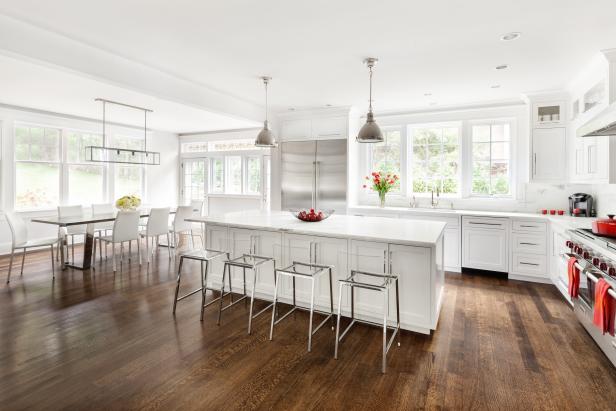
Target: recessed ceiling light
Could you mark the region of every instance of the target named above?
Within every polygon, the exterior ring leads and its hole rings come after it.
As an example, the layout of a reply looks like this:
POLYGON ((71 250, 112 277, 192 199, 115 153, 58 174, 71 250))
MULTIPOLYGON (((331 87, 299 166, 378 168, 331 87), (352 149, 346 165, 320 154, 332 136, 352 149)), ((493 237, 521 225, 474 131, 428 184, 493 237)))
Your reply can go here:
POLYGON ((497 89, 501 87, 499 84, 497 84, 489 86, 493 89, 497 89))
POLYGON ((497 70, 504 70, 508 68, 509 66, 506 64, 500 64, 502 65, 498 65, 494 68, 497 70))
POLYGON ((509 32, 511 33, 507 33, 501 36, 501 40, 506 41, 510 41, 518 39, 521 35, 521 33, 519 32, 509 32))
POLYGON ((432 96, 432 93, 424 93, 424 96, 427 97, 432 96))
POLYGON ((433 101, 429 103, 430 106, 434 106, 437 105, 437 102, 433 101))
POLYGON ((332 107, 332 104, 325 104, 325 107, 332 107))
POLYGON ((288 111, 294 111, 297 110, 293 107, 290 107, 289 106, 288 111))

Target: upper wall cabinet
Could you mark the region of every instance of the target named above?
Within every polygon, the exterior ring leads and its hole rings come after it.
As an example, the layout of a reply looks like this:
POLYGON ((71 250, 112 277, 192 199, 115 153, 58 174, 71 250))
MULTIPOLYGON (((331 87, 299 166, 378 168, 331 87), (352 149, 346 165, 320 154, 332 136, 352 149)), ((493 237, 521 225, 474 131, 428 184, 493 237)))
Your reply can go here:
POLYGON ((565 108, 565 101, 552 101, 550 102, 536 102, 532 104, 532 108, 533 128, 546 128, 563 127, 566 121, 565 108))
POLYGON ((328 139, 347 139, 349 131, 349 119, 348 110, 333 109, 329 110, 320 110, 300 112, 295 112, 291 115, 282 115, 280 118, 280 127, 279 138, 283 141, 305 140, 328 139))
POLYGON ((537 182, 554 182, 561 183, 565 181, 567 177, 567 169, 566 165, 567 151, 566 129, 563 127, 555 128, 537 128, 532 130, 531 145, 531 180, 537 182))

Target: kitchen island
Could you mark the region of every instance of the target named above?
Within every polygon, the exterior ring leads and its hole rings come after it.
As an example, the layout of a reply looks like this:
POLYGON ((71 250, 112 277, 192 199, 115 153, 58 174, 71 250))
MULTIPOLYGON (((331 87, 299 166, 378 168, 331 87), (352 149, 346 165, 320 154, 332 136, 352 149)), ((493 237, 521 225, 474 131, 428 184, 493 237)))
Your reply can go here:
MULTIPOLYGON (((401 328, 428 334, 437 327, 444 285, 443 250, 443 234, 446 223, 434 221, 396 220, 388 218, 335 215, 321 222, 302 222, 287 212, 273 211, 246 211, 213 216, 193 218, 188 221, 202 223, 206 247, 229 252, 232 257, 247 253, 275 257, 277 267, 285 267, 295 261, 334 266, 334 307, 338 304, 337 280, 348 277, 351 269, 379 273, 391 273, 399 275, 401 328)), ((355 311, 358 318, 371 321, 382 321, 383 301, 379 294, 359 289, 355 295, 355 311)), ((260 298, 269 300, 273 298, 274 276, 267 267, 262 267, 258 277, 256 295, 260 298)), ((324 276, 322 281, 317 283, 315 302, 317 309, 329 311, 329 285, 324 276)), ((222 279, 222 263, 214 263, 208 276, 208 286, 219 287, 222 279)), ((298 280, 296 295, 298 304, 305 305, 309 302, 309 286, 298 280)), ((292 302, 292 289, 290 281, 284 281, 278 290, 281 302, 292 302)), ((241 269, 233 272, 234 293, 243 290, 241 269)), ((342 315, 350 316, 350 295, 343 295, 342 306, 342 315)), ((395 320, 395 306, 389 306, 389 318, 393 324, 395 320)), ((396 301, 393 293, 389 301, 396 301)))

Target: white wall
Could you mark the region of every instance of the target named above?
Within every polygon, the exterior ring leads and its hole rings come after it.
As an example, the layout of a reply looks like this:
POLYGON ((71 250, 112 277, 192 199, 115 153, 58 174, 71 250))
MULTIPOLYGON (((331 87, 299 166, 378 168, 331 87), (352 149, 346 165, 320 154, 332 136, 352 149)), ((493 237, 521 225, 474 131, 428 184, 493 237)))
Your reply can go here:
MULTIPOLYGON (((4 216, 4 211, 13 211, 14 191, 13 131, 15 122, 24 122, 59 127, 72 128, 85 131, 101 133, 101 124, 95 120, 81 119, 60 114, 44 113, 36 111, 0 108, 1 139, 0 152, 0 255, 10 251, 10 231, 4 216)), ((149 149, 161 152, 161 166, 146 166, 146 195, 143 203, 154 205, 178 205, 178 163, 179 153, 178 136, 172 133, 153 131, 148 138, 149 149)), ((33 239, 55 236, 58 228, 37 223, 28 223, 29 237, 33 239)), ((42 210, 44 211, 23 212, 19 215, 28 220, 35 216, 54 215, 55 210, 42 210)))

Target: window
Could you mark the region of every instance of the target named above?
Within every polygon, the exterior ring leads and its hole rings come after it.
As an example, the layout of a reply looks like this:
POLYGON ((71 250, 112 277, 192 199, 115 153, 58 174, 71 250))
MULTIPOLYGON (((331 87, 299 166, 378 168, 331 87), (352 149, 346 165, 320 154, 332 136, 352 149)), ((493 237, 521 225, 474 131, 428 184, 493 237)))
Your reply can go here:
POLYGON ((61 134, 60 129, 31 126, 19 125, 15 128, 15 208, 20 209, 34 209, 57 206, 60 199, 60 163, 61 134))
POLYGON ((86 162, 85 157, 85 147, 92 145, 98 146, 102 145, 102 135, 84 133, 73 131, 69 131, 65 133, 66 155, 66 168, 68 185, 67 200, 67 204, 81 204, 88 205, 94 203, 101 203, 105 201, 105 176, 106 166, 101 164, 86 162))
MULTIPOLYGON (((115 176, 114 187, 114 198, 119 198, 126 195, 136 195, 142 198, 144 197, 145 175, 145 166, 140 165, 114 164, 114 172, 115 176)), ((144 140, 140 138, 136 138, 124 136, 116 136, 115 141, 115 145, 119 148, 142 150, 144 149, 144 140)))
POLYGON ((381 171, 387 173, 397 174, 400 178, 400 184, 392 189, 392 192, 400 192, 404 182, 404 176, 402 172, 402 156, 404 148, 401 128, 383 130, 384 141, 380 143, 369 144, 370 169, 368 173, 375 171, 377 172, 381 171))
POLYGON ((437 189, 446 194, 458 194, 460 190, 460 126, 421 126, 410 128, 412 151, 411 161, 412 165, 412 193, 426 193, 437 189))
POLYGON ((509 122, 495 122, 484 124, 473 124, 472 129, 472 175, 471 194, 481 196, 507 196, 511 194, 511 135, 511 126, 509 122))
POLYGON ((242 194, 242 156, 226 156, 226 172, 225 181, 226 193, 233 194, 242 194))
POLYGON ((184 153, 217 152, 226 151, 251 150, 262 150, 254 145, 255 139, 231 139, 229 140, 218 140, 206 142, 187 142, 181 144, 181 151, 184 153))
POLYGON ((211 175, 212 175, 210 188, 211 192, 216 193, 224 193, 224 157, 219 157, 217 158, 213 158, 211 161, 212 166, 211 167, 212 170, 211 175))
POLYGON ((205 196, 206 165, 207 160, 203 159, 197 159, 195 160, 188 160, 183 162, 183 169, 184 173, 183 178, 183 196, 185 200, 204 200, 205 196))
POLYGON ((245 184, 246 190, 244 191, 248 194, 259 194, 261 191, 261 157, 246 157, 246 180, 245 184))

